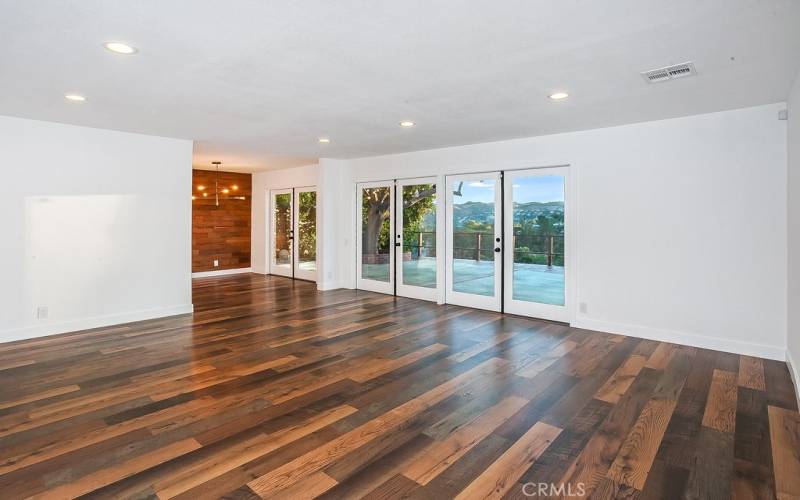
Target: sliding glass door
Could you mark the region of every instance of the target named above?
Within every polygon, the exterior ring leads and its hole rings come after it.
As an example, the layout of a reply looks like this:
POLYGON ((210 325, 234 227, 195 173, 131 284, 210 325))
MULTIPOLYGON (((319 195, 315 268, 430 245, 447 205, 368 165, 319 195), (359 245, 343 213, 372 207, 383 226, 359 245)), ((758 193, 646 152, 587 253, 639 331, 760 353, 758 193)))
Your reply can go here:
POLYGON ((504 257, 504 311, 511 313, 559 321, 568 321, 567 299, 568 245, 567 237, 568 171, 567 167, 557 167, 505 172, 504 177, 505 237, 506 241, 504 257))
POLYGON ((497 311, 501 309, 502 227, 500 221, 501 191, 500 172, 491 173, 448 176, 446 182, 447 195, 446 212, 446 299, 448 303, 497 311))
POLYGON ((293 190, 289 189, 271 190, 271 212, 270 257, 270 273, 288 277, 293 277, 293 242, 294 236, 293 213, 293 190))
POLYGON ((315 187, 308 188, 295 188, 295 194, 294 204, 296 211, 294 233, 295 237, 294 254, 294 274, 296 278, 312 281, 316 281, 317 225, 317 192, 315 187))
POLYGON ((358 263, 357 268, 357 288, 376 292, 394 294, 394 266, 395 260, 394 244, 402 244, 394 230, 394 181, 383 181, 381 182, 361 183, 357 185, 357 197, 359 204, 359 234, 357 240, 358 263))
POLYGON ((437 300, 437 189, 436 177, 398 180, 396 186, 397 199, 396 204, 396 228, 395 237, 397 288, 397 295, 402 296, 433 301, 437 300))

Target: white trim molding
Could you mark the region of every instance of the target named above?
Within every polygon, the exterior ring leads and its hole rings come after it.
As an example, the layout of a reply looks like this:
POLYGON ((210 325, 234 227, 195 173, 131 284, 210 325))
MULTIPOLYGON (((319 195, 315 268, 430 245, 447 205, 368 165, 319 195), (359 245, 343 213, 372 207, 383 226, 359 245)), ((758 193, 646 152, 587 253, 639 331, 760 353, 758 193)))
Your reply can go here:
POLYGON ((0 331, 0 343, 29 339, 58 334, 76 332, 96 328, 111 326, 152 319, 189 314, 193 313, 193 304, 185 304, 176 306, 148 309, 117 314, 49 323, 16 329, 0 331))
POLYGON ((192 278, 196 278, 209 277, 230 275, 239 274, 252 273, 253 271, 251 267, 246 268, 226 269, 221 270, 200 272, 192 272, 192 278))
POLYGON ((800 407, 800 375, 797 370, 798 370, 798 365, 793 358, 791 351, 787 349, 786 352, 786 362, 793 384, 794 384, 795 394, 797 401, 799 409, 800 407))
POLYGON ((741 354, 781 361, 786 360, 787 352, 783 347, 726 339, 670 330, 663 330, 643 326, 617 323, 579 317, 570 323, 572 327, 659 341, 738 354, 741 354))

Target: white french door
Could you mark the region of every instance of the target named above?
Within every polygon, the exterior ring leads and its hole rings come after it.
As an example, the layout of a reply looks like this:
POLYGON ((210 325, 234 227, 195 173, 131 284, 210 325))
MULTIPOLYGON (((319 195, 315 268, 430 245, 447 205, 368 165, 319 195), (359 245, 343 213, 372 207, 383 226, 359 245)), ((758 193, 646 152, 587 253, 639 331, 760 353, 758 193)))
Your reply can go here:
POLYGON ((453 304, 497 311, 501 311, 502 299, 501 293, 502 267, 501 182, 500 172, 446 176, 446 302, 453 304))
POLYGON ((566 166, 524 170, 508 171, 504 173, 504 275, 504 312, 558 321, 569 322, 568 299, 569 295, 567 274, 570 270, 570 246, 567 215, 569 208, 569 170, 566 166))
POLYGON ((397 295, 406 297, 433 301, 437 301, 437 277, 438 269, 437 236, 437 202, 439 194, 436 177, 405 179, 396 181, 396 226, 395 230, 396 288, 397 295))
POLYGON ((317 196, 316 187, 304 187, 300 188, 278 189, 270 191, 270 236, 269 243, 270 273, 283 276, 313 281, 316 281, 316 241, 317 219, 316 214, 317 196))
POLYGON ((357 270, 357 288, 383 293, 434 301, 438 299, 437 282, 444 282, 444 301, 451 304, 559 321, 569 322, 570 225, 568 215, 570 208, 569 167, 541 168, 446 176, 442 185, 433 177, 383 181, 357 184, 358 213, 357 270), (437 249, 437 232, 444 229, 444 255, 437 249), (437 227, 437 212, 444 201, 444 228, 437 227))
POLYGON ((381 293, 394 294, 395 260, 394 247, 398 240, 394 226, 394 199, 395 185, 394 181, 381 181, 379 182, 360 183, 356 185, 358 205, 358 223, 359 231, 357 239, 357 288, 381 293))
POLYGON ((317 253, 317 192, 315 187, 294 188, 294 205, 295 209, 294 226, 294 249, 293 253, 294 269, 294 277, 305 280, 316 281, 317 271, 316 257, 317 253))
POLYGON ((293 208, 294 202, 293 189, 277 189, 270 192, 270 268, 270 273, 293 278, 294 227, 293 218, 294 212, 293 208))

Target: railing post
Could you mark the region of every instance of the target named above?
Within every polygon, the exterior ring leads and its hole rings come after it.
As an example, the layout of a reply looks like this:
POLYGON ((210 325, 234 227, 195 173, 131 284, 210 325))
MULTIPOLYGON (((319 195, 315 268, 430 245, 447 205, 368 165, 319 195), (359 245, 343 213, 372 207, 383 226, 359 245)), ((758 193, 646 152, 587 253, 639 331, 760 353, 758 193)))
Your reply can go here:
POLYGON ((513 268, 513 265, 516 261, 516 254, 517 242, 516 244, 517 235, 512 233, 512 260, 511 264, 513 268))
POLYGON ((549 268, 552 267, 553 262, 554 244, 554 236, 550 235, 549 234, 548 239, 549 239, 547 247, 547 265, 549 268))
POLYGON ((481 258, 480 254, 481 244, 481 240, 482 234, 480 233, 476 233, 476 257, 475 261, 480 262, 481 258))

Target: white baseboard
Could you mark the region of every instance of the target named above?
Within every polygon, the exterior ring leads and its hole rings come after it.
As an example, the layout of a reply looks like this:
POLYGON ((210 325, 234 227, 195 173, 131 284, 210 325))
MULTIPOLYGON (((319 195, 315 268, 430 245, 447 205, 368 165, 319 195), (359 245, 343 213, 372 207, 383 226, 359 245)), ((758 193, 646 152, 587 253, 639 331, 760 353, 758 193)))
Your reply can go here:
POLYGON ((792 381, 794 385, 795 391, 795 395, 797 399, 798 404, 798 408, 800 408, 800 375, 797 371, 800 367, 795 361, 790 350, 787 349, 786 354, 786 361, 792 381))
POLYGON ((151 319, 187 314, 191 314, 193 310, 193 304, 150 309, 66 321, 50 323, 0 331, 0 343, 36 338, 45 336, 78 331, 151 319))
POLYGON ((317 289, 320 291, 332 290, 341 289, 352 289, 354 288, 347 283, 344 283, 335 281, 321 282, 317 281, 317 289))
POLYGON ((645 339, 661 341, 726 352, 783 361, 786 359, 786 351, 783 347, 711 337, 675 331, 657 329, 635 325, 621 324, 586 318, 576 318, 570 325, 574 327, 630 336, 645 339))
POLYGON ((192 278, 210 277, 217 276, 231 275, 238 274, 249 273, 253 272, 251 267, 246 268, 228 269, 214 271, 196 272, 192 272, 192 278))

